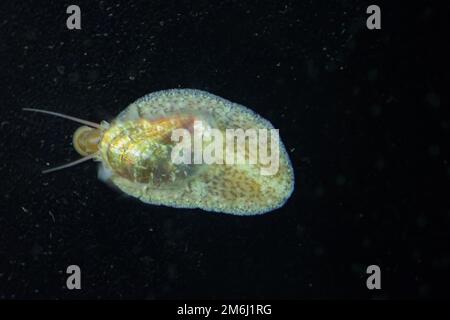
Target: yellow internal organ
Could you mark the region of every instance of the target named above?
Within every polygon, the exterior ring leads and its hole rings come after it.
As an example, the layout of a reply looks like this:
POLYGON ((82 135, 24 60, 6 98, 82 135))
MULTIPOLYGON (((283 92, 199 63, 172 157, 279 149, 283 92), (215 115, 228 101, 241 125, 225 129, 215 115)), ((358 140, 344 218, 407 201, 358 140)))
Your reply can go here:
POLYGON ((171 158, 171 153, 173 145, 170 138, 173 130, 179 128, 183 128, 190 129, 194 120, 192 117, 175 117, 171 118, 165 118, 152 121, 145 119, 139 119, 134 121, 130 121, 117 125, 111 127, 105 134, 101 144, 106 156, 104 157, 115 174, 134 182, 145 183, 151 182, 153 185, 158 186, 165 183, 172 183, 178 178, 185 177, 190 173, 191 169, 184 165, 177 166, 172 163, 171 158))

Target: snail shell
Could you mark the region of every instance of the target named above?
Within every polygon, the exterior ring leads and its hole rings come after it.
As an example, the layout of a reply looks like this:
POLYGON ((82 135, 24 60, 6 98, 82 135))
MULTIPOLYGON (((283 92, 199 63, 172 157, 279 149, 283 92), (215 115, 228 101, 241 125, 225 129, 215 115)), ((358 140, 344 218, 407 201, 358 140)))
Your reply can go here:
POLYGON ((101 163, 100 176, 109 181, 125 193, 137 198, 146 203, 182 208, 199 208, 209 211, 241 215, 261 214, 276 209, 283 205, 292 193, 294 186, 293 170, 283 143, 279 143, 279 169, 275 175, 260 175, 261 164, 183 164, 175 164, 170 158, 175 144, 170 138, 174 128, 183 128, 191 132, 197 120, 223 131, 230 128, 239 129, 274 129, 269 122, 247 108, 206 92, 192 89, 174 89, 152 93, 141 98, 130 105, 113 120, 108 128, 104 131, 98 146, 101 163))

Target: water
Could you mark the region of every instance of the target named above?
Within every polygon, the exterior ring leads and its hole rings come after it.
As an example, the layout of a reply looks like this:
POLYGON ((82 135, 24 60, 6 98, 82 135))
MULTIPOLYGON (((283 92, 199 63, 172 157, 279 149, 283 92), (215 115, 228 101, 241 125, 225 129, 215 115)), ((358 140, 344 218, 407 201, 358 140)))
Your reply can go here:
POLYGON ((443 195, 446 187, 434 194, 425 192, 438 183, 449 185, 444 161, 448 155, 439 139, 449 126, 445 116, 437 114, 444 103, 440 86, 427 65, 440 53, 431 36, 439 11, 425 5, 407 10, 399 5, 383 6, 382 31, 366 30, 366 1, 329 1, 325 3, 274 0, 266 4, 236 1, 162 2, 117 1, 113 4, 102 2, 81 6, 81 30, 67 30, 65 5, 30 3, 11 2, 2 5, 0 53, 1 132, 0 235, 0 298, 152 298, 361 298, 448 297, 445 291, 448 267, 448 206, 432 209, 420 201, 432 203, 432 195, 443 195), (249 107, 277 127, 293 164, 296 180, 294 194, 282 208, 262 216, 244 217, 148 205, 126 196, 97 179, 97 165, 89 163, 43 176, 39 170, 77 159, 70 140, 77 126, 62 119, 34 115, 20 111, 23 107, 48 109, 94 121, 111 120, 131 102, 148 93, 169 88, 193 88, 207 91, 249 107), (366 289, 366 268, 374 263, 382 268, 382 291, 366 289), (82 291, 66 289, 67 266, 78 265, 82 273, 82 291), (428 162, 429 178, 417 182, 417 159, 428 162), (425 125, 416 126, 418 120, 433 120, 430 143, 421 132, 425 125), (432 111, 421 114, 422 106, 432 111))

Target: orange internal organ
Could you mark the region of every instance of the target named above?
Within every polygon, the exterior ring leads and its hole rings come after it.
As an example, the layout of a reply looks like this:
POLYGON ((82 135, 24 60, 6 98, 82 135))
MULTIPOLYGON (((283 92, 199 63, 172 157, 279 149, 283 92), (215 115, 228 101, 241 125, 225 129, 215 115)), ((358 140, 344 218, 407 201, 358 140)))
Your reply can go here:
POLYGON ((100 146, 103 156, 114 173, 134 182, 146 183, 151 182, 157 186, 166 183, 173 182, 178 178, 185 176, 189 173, 190 169, 184 165, 174 165, 171 160, 171 152, 174 144, 171 140, 172 130, 184 128, 191 131, 196 117, 189 115, 187 116, 177 116, 161 118, 154 120, 150 120, 141 118, 124 122, 113 126, 105 132, 100 146))

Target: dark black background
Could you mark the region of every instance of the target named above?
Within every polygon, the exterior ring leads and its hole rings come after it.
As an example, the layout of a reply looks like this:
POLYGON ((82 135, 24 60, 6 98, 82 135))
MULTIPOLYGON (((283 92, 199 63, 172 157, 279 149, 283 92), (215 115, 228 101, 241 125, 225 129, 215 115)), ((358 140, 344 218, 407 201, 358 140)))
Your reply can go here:
POLYGON ((447 11, 431 2, 382 4, 382 30, 372 31, 365 28, 367 1, 95 1, 72 3, 61 1, 3 1, 0 5, 0 157, 0 299, 34 298, 291 298, 448 298, 450 257, 448 189, 450 172, 445 140, 450 124, 447 116, 448 100, 445 96, 446 66, 437 64, 449 37, 443 33, 442 19, 448 19, 447 11), (23 107, 45 108, 94 121, 110 120, 134 100, 150 92, 172 88, 197 88, 252 108, 279 129, 296 171, 296 190, 283 208, 262 216, 243 217, 147 205, 118 193, 97 179, 96 167, 92 162, 46 176, 39 173, 42 168, 68 162, 78 157, 71 145, 71 135, 78 125, 61 119, 20 112, 23 107), (82 291, 68 291, 65 286, 67 265, 78 264, 82 270, 82 291), (382 271, 382 291, 366 290, 366 266, 377 263, 382 271), (66 7, 78 3, 82 14, 82 30, 71 31, 66 28, 66 7))

